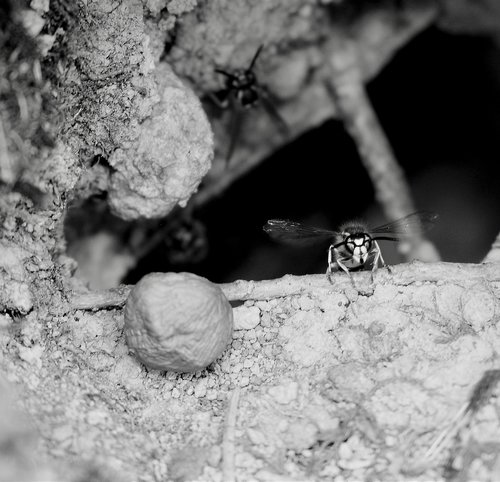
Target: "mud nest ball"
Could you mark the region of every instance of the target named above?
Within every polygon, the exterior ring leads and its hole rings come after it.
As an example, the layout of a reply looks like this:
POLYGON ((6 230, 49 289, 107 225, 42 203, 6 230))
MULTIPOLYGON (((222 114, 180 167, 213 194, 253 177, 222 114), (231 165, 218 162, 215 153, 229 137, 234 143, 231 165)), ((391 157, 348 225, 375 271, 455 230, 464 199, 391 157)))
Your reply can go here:
POLYGON ((220 288, 206 279, 190 273, 153 273, 143 277, 130 293, 125 308, 125 335, 128 346, 138 359, 147 366, 155 369, 182 372, 191 372, 203 369, 219 357, 231 341, 233 329, 233 314, 231 305, 220 288))

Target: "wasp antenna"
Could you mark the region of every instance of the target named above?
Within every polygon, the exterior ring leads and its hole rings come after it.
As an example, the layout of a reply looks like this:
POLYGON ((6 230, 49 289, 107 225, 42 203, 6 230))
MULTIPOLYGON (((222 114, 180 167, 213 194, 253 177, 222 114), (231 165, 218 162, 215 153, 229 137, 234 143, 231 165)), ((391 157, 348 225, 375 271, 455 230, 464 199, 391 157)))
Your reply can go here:
POLYGON ((377 236, 372 238, 375 241, 381 240, 392 241, 400 241, 400 238, 393 236, 377 236))
POLYGON ((264 46, 264 44, 261 44, 258 48, 248 68, 247 67, 247 71, 249 71, 253 70, 254 65, 262 50, 264 46))
POLYGON ((215 69, 215 73, 216 72, 225 76, 233 80, 237 78, 236 76, 231 73, 221 69, 215 69))

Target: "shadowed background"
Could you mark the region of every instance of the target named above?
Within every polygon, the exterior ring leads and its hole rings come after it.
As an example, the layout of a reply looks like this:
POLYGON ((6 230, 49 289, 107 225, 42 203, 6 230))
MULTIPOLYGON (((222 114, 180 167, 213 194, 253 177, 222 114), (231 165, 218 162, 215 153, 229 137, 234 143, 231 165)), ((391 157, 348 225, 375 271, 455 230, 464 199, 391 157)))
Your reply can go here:
MULTIPOLYGON (((435 242, 444 261, 478 262, 485 256, 499 229, 500 193, 498 189, 500 145, 497 134, 500 128, 500 49, 488 38, 446 34, 431 27, 411 41, 368 86, 368 92, 398 160, 407 174, 418 209, 432 210, 440 215, 439 223, 428 236, 435 242)), ((385 222, 374 201, 371 183, 360 161, 354 144, 339 121, 329 121, 287 146, 242 179, 236 182, 220 197, 197 211, 195 216, 206 225, 209 248, 207 257, 201 263, 173 265, 166 259, 163 245, 149 253, 127 277, 127 282, 135 282, 149 271, 188 270, 220 282, 236 279, 265 279, 289 273, 298 274, 320 272, 326 270, 326 246, 296 248, 277 244, 267 238, 261 227, 268 218, 286 218, 331 229, 347 219, 364 216, 372 226, 385 222)), ((384 242, 382 248, 388 263, 400 261, 393 243, 384 242)), ((248 122, 243 128, 252 129, 248 122)))

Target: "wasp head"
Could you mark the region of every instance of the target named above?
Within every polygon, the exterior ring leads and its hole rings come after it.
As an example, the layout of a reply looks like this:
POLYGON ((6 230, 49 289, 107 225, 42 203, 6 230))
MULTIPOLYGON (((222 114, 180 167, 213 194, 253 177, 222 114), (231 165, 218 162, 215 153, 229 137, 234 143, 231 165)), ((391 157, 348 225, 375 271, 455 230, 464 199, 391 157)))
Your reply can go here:
POLYGON ((227 87, 234 90, 240 90, 250 88, 254 86, 257 82, 256 76, 253 71, 246 69, 236 69, 232 74, 227 80, 227 87))
POLYGON ((259 95, 257 87, 257 80, 253 71, 240 69, 240 70, 235 71, 232 77, 228 78, 227 85, 228 89, 234 93, 241 106, 246 107, 252 107, 259 101, 259 95))
POLYGON ((353 257, 357 262, 365 263, 371 250, 372 244, 372 238, 368 234, 359 232, 352 234, 346 233, 344 243, 347 250, 353 257))

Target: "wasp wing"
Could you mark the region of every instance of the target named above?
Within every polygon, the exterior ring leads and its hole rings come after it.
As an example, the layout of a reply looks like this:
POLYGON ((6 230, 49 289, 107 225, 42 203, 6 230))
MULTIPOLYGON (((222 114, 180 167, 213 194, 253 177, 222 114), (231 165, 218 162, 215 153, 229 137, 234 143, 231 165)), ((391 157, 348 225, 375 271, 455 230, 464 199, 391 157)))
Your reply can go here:
POLYGON ((229 165, 240 136, 243 119, 243 113, 238 106, 233 105, 230 116, 230 123, 229 144, 226 155, 226 167, 229 165))
POLYGON ((296 244, 311 244, 333 239, 339 234, 336 232, 319 228, 307 226, 297 222, 286 220, 273 219, 268 221, 263 227, 263 230, 271 237, 276 240, 296 244))
POLYGON ((230 90, 228 89, 224 89, 214 92, 208 94, 208 98, 212 101, 212 103, 220 109, 225 109, 228 107, 229 103, 230 90))
POLYGON ((435 213, 426 211, 418 211, 392 222, 370 229, 370 234, 376 239, 381 239, 396 240, 408 238, 413 235, 425 233, 426 232, 433 228, 439 216, 435 213))
POLYGON ((233 80, 237 80, 237 77, 232 73, 222 69, 217 68, 216 67, 215 72, 225 76, 228 79, 233 80))
POLYGON ((286 122, 280 114, 275 106, 274 102, 269 93, 265 88, 259 86, 259 94, 262 106, 271 119, 276 124, 280 131, 283 136, 288 137, 290 133, 290 130, 286 122))

